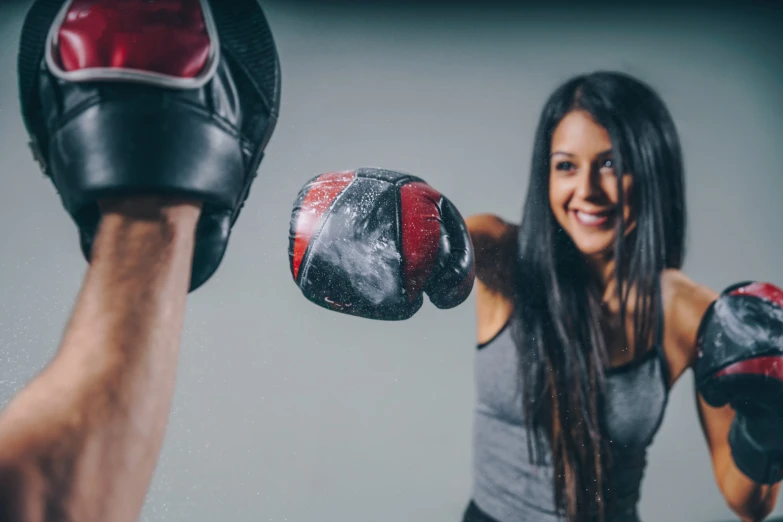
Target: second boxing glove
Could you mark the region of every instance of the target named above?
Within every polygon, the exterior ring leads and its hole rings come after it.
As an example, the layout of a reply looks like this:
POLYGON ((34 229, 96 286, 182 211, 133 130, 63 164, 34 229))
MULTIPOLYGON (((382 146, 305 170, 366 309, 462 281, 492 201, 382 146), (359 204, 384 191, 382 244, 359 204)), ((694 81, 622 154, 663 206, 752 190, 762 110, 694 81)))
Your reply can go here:
POLYGON ((380 169, 365 168, 352 171, 323 174, 312 179, 302 188, 295 202, 290 223, 289 256, 293 278, 305 297, 319 306, 351 315, 382 320, 401 320, 409 318, 421 308, 425 292, 436 307, 444 309, 460 305, 472 291, 474 279, 474 262, 472 246, 463 218, 449 200, 419 178, 407 174, 380 169))
POLYGON ((753 481, 760 484, 773 484, 783 480, 783 290, 769 283, 745 282, 730 286, 706 311, 700 326, 698 338, 698 357, 693 366, 697 387, 705 401, 713 407, 721 407, 730 403, 736 413, 729 432, 728 442, 737 468, 753 481))

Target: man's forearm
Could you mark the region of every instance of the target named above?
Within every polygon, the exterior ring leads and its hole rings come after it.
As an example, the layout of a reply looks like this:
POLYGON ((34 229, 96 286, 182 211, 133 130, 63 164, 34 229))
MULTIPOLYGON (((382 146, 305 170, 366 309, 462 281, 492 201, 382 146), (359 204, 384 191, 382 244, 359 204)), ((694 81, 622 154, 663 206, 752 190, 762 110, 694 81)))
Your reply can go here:
POLYGON ((0 465, 8 476, 24 476, 24 490, 15 496, 28 520, 93 520, 136 521, 160 451, 171 404, 191 265, 195 227, 199 213, 198 206, 186 204, 165 205, 153 198, 106 204, 90 267, 59 350, 51 364, 11 402, 0 420, 0 465))

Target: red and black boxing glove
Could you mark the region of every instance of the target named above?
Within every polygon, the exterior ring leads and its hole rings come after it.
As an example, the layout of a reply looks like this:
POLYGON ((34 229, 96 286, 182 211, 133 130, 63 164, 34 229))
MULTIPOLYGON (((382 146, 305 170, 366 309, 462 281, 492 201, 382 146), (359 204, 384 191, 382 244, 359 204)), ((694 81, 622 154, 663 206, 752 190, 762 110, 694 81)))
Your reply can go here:
POLYGON ((401 320, 409 318, 421 308, 425 292, 436 307, 446 309, 459 305, 470 295, 474 280, 474 259, 472 246, 464 220, 451 202, 421 179, 407 174, 380 169, 363 168, 353 171, 322 174, 312 179, 302 188, 294 204, 290 225, 289 244, 290 267, 294 280, 306 298, 319 306, 351 315, 382 320, 401 320))
POLYGON ((694 366, 696 384, 704 400, 714 408, 730 404, 737 411, 729 433, 729 443, 736 466, 750 479, 761 484, 773 484, 783 480, 783 290, 768 283, 745 282, 731 286, 711 305, 701 322, 698 335, 698 356, 694 366))
POLYGON ((245 201, 277 121, 280 99, 280 64, 271 31, 257 0, 172 0, 153 2, 144 0, 34 0, 27 14, 20 39, 18 62, 21 108, 35 156, 54 184, 65 208, 78 226, 81 250, 89 261, 100 218, 98 203, 101 198, 146 194, 192 199, 204 203, 196 232, 190 290, 200 287, 217 270, 226 250, 231 230, 245 201))

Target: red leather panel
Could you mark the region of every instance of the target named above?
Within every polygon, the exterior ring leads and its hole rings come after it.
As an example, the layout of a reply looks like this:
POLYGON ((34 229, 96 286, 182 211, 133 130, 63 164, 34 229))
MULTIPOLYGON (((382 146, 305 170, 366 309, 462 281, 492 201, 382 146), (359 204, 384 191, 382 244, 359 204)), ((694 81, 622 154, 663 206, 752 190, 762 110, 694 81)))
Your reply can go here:
POLYGON ((63 69, 70 72, 90 68, 126 68, 164 74, 181 78, 195 78, 204 68, 209 56, 210 44, 200 0, 158 0, 153 2, 142 0, 74 0, 58 32, 59 45, 55 55, 63 69))

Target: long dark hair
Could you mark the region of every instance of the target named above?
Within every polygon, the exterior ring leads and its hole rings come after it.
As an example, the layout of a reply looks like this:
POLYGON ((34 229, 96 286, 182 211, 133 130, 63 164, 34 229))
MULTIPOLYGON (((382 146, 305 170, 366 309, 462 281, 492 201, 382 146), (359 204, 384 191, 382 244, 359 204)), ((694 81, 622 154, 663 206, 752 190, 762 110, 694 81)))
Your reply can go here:
MULTIPOLYGON (((678 134, 666 106, 651 88, 631 76, 614 72, 598 72, 569 79, 551 95, 542 112, 535 137, 530 180, 519 235, 516 280, 515 334, 520 356, 520 374, 531 458, 542 459, 549 449, 554 467, 555 502, 571 522, 605 519, 611 507, 611 453, 603 416, 604 379, 608 361, 607 344, 600 324, 602 299, 601 287, 568 235, 558 225, 548 201, 552 133, 565 115, 574 110, 585 111, 610 134, 616 171, 633 175, 631 199, 636 225, 628 234, 620 211, 614 255, 621 322, 624 326, 629 293, 633 289, 634 348, 649 345, 661 302, 656 285, 663 268, 680 268, 684 256, 685 216, 683 167, 678 134)), ((618 189, 621 208, 623 191, 618 189)), ((616 176, 621 189, 622 175, 616 176)))

